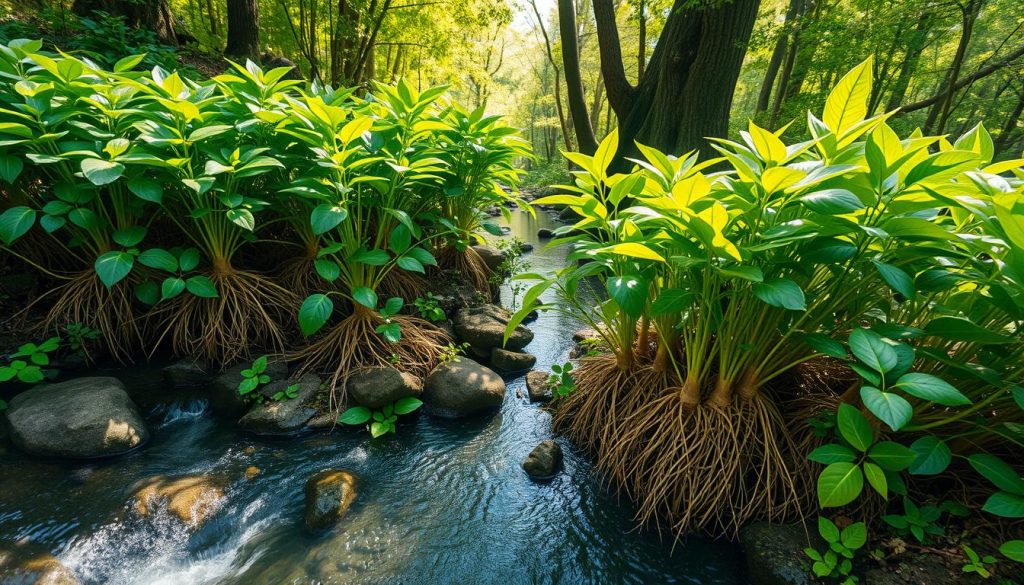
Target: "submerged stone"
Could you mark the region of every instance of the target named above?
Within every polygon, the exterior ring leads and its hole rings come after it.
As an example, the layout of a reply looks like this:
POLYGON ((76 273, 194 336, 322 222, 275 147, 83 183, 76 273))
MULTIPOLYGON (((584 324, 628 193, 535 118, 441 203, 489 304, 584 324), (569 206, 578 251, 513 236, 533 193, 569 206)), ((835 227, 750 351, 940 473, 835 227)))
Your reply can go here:
POLYGON ((401 371, 389 366, 381 366, 362 369, 351 375, 346 384, 347 395, 350 400, 360 405, 375 409, 381 408, 402 398, 416 396, 422 393, 423 387, 422 381, 411 374, 401 371))
POLYGON ((321 380, 314 374, 307 374, 297 381, 293 380, 283 380, 270 383, 260 390, 264 397, 264 402, 253 406, 238 422, 240 427, 250 432, 260 435, 289 435, 297 433, 305 429, 308 423, 318 412, 314 405, 320 390, 321 380), (296 397, 273 400, 274 394, 284 391, 292 385, 297 385, 296 397))
POLYGON ((744 554, 747 572, 751 580, 751 585, 808 585, 815 582, 810 572, 810 560, 802 551, 810 545, 820 548, 817 543, 809 543, 809 536, 814 533, 800 525, 771 524, 766 522, 755 522, 743 527, 740 532, 739 541, 744 554))
POLYGON ((55 557, 38 544, 24 541, 16 542, 0 542, 0 583, 8 584, 43 585, 78 585, 79 581, 74 576, 72 572, 55 557))
POLYGON ((491 348, 501 348, 511 351, 520 351, 533 340, 534 335, 527 327, 520 325, 515 328, 505 344, 504 339, 505 329, 512 316, 507 310, 492 304, 488 304, 477 307, 466 308, 459 311, 454 320, 454 327, 461 340, 489 355, 491 348))
POLYGON ((163 376, 168 383, 175 387, 189 387, 202 385, 208 382, 210 378, 208 371, 208 365, 202 361, 182 360, 166 366, 162 370, 163 376))
POLYGON ((509 374, 528 370, 536 364, 537 358, 533 354, 522 352, 515 352, 493 347, 491 351, 490 360, 491 366, 497 371, 503 374, 509 374))
POLYGON ((19 448, 33 455, 86 459, 119 455, 137 448, 149 440, 149 432, 136 406, 131 400, 120 381, 111 377, 86 377, 55 384, 43 384, 13 397, 5 413, 8 421, 11 441, 19 448))
POLYGON ((506 387, 501 377, 493 371, 468 358, 461 357, 439 365, 426 379, 422 396, 425 411, 432 416, 454 419, 494 410, 500 407, 503 401, 506 387))
POLYGON ((197 527, 202 524, 221 508, 225 497, 223 481, 209 476, 189 476, 174 478, 156 476, 140 483, 135 490, 135 508, 141 517, 148 517, 163 507, 172 515, 191 527, 197 527))
POLYGON ((355 475, 345 470, 332 469, 319 472, 311 476, 305 484, 305 507, 304 520, 306 528, 311 531, 318 531, 326 528, 340 521, 345 515, 357 496, 357 479, 355 475))
POLYGON ((552 440, 544 440, 533 449, 521 465, 525 472, 535 479, 548 479, 554 476, 560 468, 563 456, 561 448, 557 443, 552 440))
POLYGON ((537 233, 538 238, 543 239, 549 239, 554 237, 554 230, 547 228, 540 228, 537 233))

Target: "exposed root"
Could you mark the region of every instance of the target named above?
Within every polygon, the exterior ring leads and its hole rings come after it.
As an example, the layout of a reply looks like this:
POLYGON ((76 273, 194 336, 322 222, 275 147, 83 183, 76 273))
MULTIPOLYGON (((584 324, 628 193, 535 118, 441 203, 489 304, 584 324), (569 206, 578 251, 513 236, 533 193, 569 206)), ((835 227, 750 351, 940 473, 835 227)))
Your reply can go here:
MULTIPOLYGON (((142 322, 135 313, 133 306, 133 294, 132 290, 134 279, 130 277, 108 289, 99 278, 95 270, 89 269, 78 274, 34 300, 25 311, 29 312, 36 304, 52 297, 56 299, 44 318, 35 329, 35 333, 40 336, 59 335, 64 326, 74 323, 80 323, 100 332, 98 341, 111 357, 123 363, 131 361, 134 354, 144 347, 145 336, 142 322)), ((87 347, 83 347, 87 361, 92 362, 98 357, 91 354, 87 347)))
POLYGON ((301 299, 311 294, 326 292, 335 288, 333 284, 328 282, 318 275, 314 265, 316 259, 315 256, 301 256, 288 259, 281 264, 280 270, 277 271, 275 280, 283 287, 301 299))
POLYGON ((169 302, 164 308, 157 308, 151 316, 156 320, 159 337, 154 349, 166 338, 170 338, 173 352, 178 355, 225 365, 249 358, 252 350, 262 349, 279 353, 284 351, 286 337, 279 324, 287 320, 294 320, 300 301, 296 295, 259 274, 235 270, 222 270, 209 275, 218 292, 218 298, 204 298, 185 293, 169 302))
POLYGON ((324 335, 309 346, 291 355, 288 359, 301 360, 300 372, 317 372, 330 375, 331 398, 330 407, 333 412, 346 403, 345 382, 349 374, 363 367, 391 365, 420 377, 424 376, 437 364, 441 350, 450 340, 444 331, 417 317, 405 315, 396 315, 390 318, 391 322, 398 322, 401 328, 401 341, 396 344, 388 342, 375 329, 385 321, 379 314, 360 309, 350 315, 335 325, 324 335))
POLYGON ((430 286, 427 279, 417 274, 402 270, 391 270, 384 278, 378 287, 378 291, 382 298, 395 297, 400 297, 409 305, 417 298, 424 297, 429 290, 430 286))
POLYGON ((438 264, 442 269, 458 271, 476 290, 489 294, 491 288, 490 281, 492 271, 477 251, 472 246, 467 246, 462 252, 452 247, 446 247, 438 254, 438 264))

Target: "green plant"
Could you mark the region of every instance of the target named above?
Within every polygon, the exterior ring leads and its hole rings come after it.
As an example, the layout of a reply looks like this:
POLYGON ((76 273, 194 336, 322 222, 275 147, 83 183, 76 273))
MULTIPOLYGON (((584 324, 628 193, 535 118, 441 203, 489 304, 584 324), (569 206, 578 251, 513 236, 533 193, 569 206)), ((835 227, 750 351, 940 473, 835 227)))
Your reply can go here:
POLYGON ((822 553, 810 547, 804 549, 804 553, 813 561, 812 572, 819 578, 833 577, 845 585, 850 585, 860 580, 851 574, 853 566, 852 561, 857 551, 867 543, 867 526, 862 522, 853 523, 841 530, 830 520, 824 517, 818 517, 818 532, 828 545, 828 549, 822 553))
POLYGON ((351 425, 363 425, 370 422, 368 427, 372 437, 376 438, 386 434, 397 432, 397 426, 398 416, 408 414, 418 409, 423 403, 419 399, 412 397, 404 397, 378 410, 373 410, 362 406, 352 407, 341 413, 338 418, 339 423, 351 425))
POLYGON ((288 386, 284 389, 273 394, 272 400, 276 401, 291 400, 297 397, 300 384, 296 383, 288 386))
POLYGON ((261 385, 268 384, 271 380, 270 376, 265 373, 268 365, 268 356, 261 356, 252 362, 249 368, 243 369, 241 372, 242 381, 238 383, 238 393, 243 396, 248 396, 261 385))
POLYGON ((992 570, 997 561, 996 558, 990 555, 980 556, 968 545, 964 544, 962 548, 969 561, 962 566, 963 573, 975 573, 981 577, 987 579, 992 576, 992 570))
POLYGON ((75 354, 84 357, 88 354, 88 349, 90 345, 97 341, 100 337, 100 331, 90 327, 81 323, 69 323, 64 328, 65 339, 69 349, 75 354))
MULTIPOLYGON (((524 258, 523 241, 518 238, 497 240, 496 246, 503 254, 504 258, 488 279, 489 284, 493 286, 499 286, 515 275, 528 272, 531 268, 531 263, 524 258)), ((518 299, 528 287, 524 282, 517 280, 512 280, 508 282, 511 295, 508 306, 514 311, 518 305, 518 299)))
POLYGON ((470 344, 465 342, 458 344, 450 342, 442 348, 438 358, 439 363, 447 363, 453 361, 459 357, 466 354, 470 347, 470 344))
POLYGON ((50 364, 50 354, 54 352, 59 348, 61 341, 60 337, 52 337, 40 344, 30 343, 23 344, 13 353, 7 356, 8 363, 0 368, 0 382, 5 382, 16 378, 20 382, 31 384, 40 382, 55 373, 42 368, 50 364))
POLYGON ((882 518, 888 525, 896 529, 899 534, 904 535, 909 534, 922 543, 928 542, 928 536, 940 536, 944 534, 944 530, 939 523, 942 511, 939 507, 928 505, 917 506, 909 498, 904 497, 903 501, 904 511, 903 515, 886 515, 882 518))
POLYGON ((432 293, 428 292, 424 297, 418 297, 413 301, 419 316, 431 322, 437 322, 444 321, 447 317, 444 311, 440 306, 439 301, 432 293))
POLYGON ((552 373, 548 379, 548 384, 552 389, 553 395, 555 399, 566 398, 575 388, 575 383, 572 377, 572 372, 573 366, 572 362, 567 362, 561 365, 554 363, 551 367, 552 373))

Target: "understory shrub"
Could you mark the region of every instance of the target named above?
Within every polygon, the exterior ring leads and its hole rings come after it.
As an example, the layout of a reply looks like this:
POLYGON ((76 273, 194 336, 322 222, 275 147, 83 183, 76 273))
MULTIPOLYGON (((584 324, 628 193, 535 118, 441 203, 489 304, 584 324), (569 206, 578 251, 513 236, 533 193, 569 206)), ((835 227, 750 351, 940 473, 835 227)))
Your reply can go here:
MULTIPOLYGON (((559 229, 551 245, 572 244, 571 265, 552 277, 530 273, 517 277, 532 284, 508 331, 535 309, 566 312, 591 324, 611 351, 582 359, 572 373, 576 389, 558 401, 554 425, 595 454, 600 468, 639 504, 639 519, 668 525, 678 534, 695 530, 731 535, 750 519, 785 520, 816 510, 841 509, 874 525, 890 501, 922 501, 933 487, 975 470, 988 481, 971 480, 988 500, 962 503, 991 519, 1024 517, 1024 483, 1017 467, 1024 442, 1024 338, 1024 159, 992 164, 993 142, 981 125, 955 140, 940 136, 897 136, 887 123, 893 112, 870 116, 871 60, 846 75, 828 98, 822 117, 808 113, 809 141, 787 145, 782 135, 751 124, 738 141, 715 140, 716 159, 700 160, 695 152, 676 157, 642 145, 629 173, 609 173, 618 138, 611 134, 592 157, 568 152, 575 182, 534 203, 570 206, 583 219, 559 229), (604 301, 595 306, 581 287, 602 287, 604 301), (557 293, 552 303, 538 300, 545 290, 557 293)), ((821 556, 821 570, 848 575, 849 566, 821 556)), ((1003 551, 1020 561, 1020 542, 1003 551)))

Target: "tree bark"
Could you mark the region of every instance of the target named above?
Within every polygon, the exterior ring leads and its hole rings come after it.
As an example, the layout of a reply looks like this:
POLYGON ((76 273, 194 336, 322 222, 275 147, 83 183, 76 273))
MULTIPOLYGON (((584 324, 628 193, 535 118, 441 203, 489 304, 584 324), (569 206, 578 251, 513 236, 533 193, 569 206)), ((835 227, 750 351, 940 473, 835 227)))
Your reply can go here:
POLYGON ((103 11, 115 16, 124 17, 127 25, 132 27, 150 30, 154 32, 161 43, 174 46, 178 45, 177 39, 174 28, 174 19, 167 0, 75 0, 72 10, 76 15, 86 16, 95 11, 103 11))
POLYGON ((580 65, 575 8, 573 0, 558 0, 558 8, 561 39, 562 57, 565 73, 569 111, 580 152, 591 156, 597 149, 597 143, 587 110, 580 69, 580 65))
POLYGON ((925 46, 932 20, 932 13, 925 12, 919 18, 915 28, 910 37, 905 55, 885 109, 889 111, 896 109, 905 98, 910 81, 916 69, 925 46))
POLYGON ((759 94, 755 109, 755 113, 765 112, 769 105, 773 87, 780 69, 783 59, 786 55, 790 36, 790 29, 793 25, 804 0, 791 0, 787 10, 780 34, 773 49, 759 94))
POLYGON ((566 149, 570 151, 574 150, 572 143, 568 125, 564 111, 561 95, 561 71, 553 55, 552 45, 545 26, 543 18, 540 13, 535 0, 529 0, 537 20, 544 39, 547 56, 554 73, 554 95, 557 112, 566 149))
POLYGON ((646 4, 646 0, 639 0, 637 5, 638 17, 638 32, 637 77, 638 81, 643 78, 647 57, 647 49, 646 45, 647 41, 646 4))
POLYGON ((227 0, 227 42, 225 53, 230 56, 247 58, 254 60, 258 59, 260 52, 258 0, 227 0))
POLYGON ((953 100, 957 90, 956 86, 972 35, 975 22, 984 0, 969 0, 965 5, 961 5, 962 17, 962 28, 960 38, 950 67, 945 77, 943 87, 946 89, 942 98, 929 112, 924 129, 926 133, 942 133, 948 120, 953 100))
POLYGON ((994 146, 995 154, 998 155, 1011 143, 1010 139, 1016 129, 1019 120, 1024 112, 1024 90, 1022 90, 1017 103, 1014 109, 1004 123, 999 134, 994 141, 994 146))

